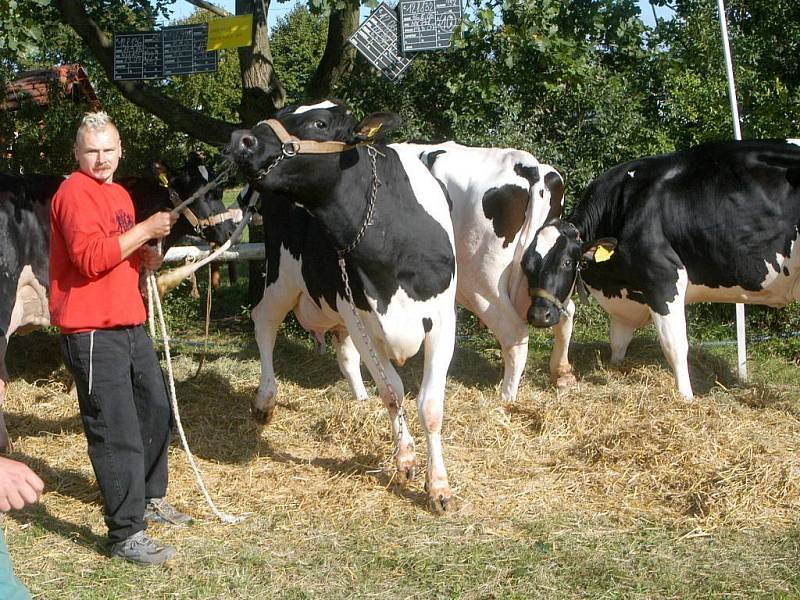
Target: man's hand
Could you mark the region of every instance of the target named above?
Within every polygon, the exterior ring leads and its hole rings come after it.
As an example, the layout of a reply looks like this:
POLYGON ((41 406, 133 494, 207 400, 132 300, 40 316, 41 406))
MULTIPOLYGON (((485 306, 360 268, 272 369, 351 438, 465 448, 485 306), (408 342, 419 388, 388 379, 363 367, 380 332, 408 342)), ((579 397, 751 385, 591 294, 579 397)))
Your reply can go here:
POLYGON ((157 239, 165 237, 170 231, 172 227, 179 217, 171 212, 162 211, 154 214, 147 219, 142 223, 149 235, 149 239, 157 239))
POLYGON ((36 502, 44 489, 44 483, 26 464, 0 456, 0 511, 5 512, 11 509, 20 509, 26 505, 36 502))
POLYGON ((141 263, 145 270, 152 272, 155 272, 161 265, 163 261, 162 255, 152 246, 145 244, 139 248, 139 255, 141 263))

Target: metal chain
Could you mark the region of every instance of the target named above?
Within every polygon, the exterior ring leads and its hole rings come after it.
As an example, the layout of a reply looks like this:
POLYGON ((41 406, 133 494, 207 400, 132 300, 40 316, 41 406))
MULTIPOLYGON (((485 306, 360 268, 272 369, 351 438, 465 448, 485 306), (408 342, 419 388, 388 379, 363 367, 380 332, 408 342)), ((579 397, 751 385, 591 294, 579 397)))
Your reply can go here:
POLYGON ((252 180, 260 179, 267 176, 287 155, 283 152, 276 157, 276 159, 265 169, 261 169, 253 176, 252 180))
POLYGON ((398 442, 401 437, 405 419, 405 413, 402 405, 402 401, 389 381, 385 371, 378 357, 365 326, 357 311, 353 297, 346 268, 345 255, 354 249, 361 240, 366 230, 367 226, 371 223, 378 189, 380 183, 377 176, 376 155, 378 151, 367 145, 368 151, 370 155, 373 173, 371 195, 364 221, 355 239, 346 249, 337 251, 339 256, 338 262, 341 272, 347 300, 360 333, 369 354, 377 368, 381 380, 388 391, 392 401, 398 410, 398 442))
MULTIPOLYGON (((397 394, 389 382, 388 377, 380 361, 379 361, 366 328, 358 313, 354 302, 352 293, 346 268, 346 262, 344 257, 339 257, 338 262, 341 271, 346 293, 346 298, 348 302, 362 338, 367 349, 378 370, 380 378, 388 390, 392 400, 398 409, 398 416, 400 428, 402 429, 405 414, 402 405, 402 399, 398 398, 397 394)), ((399 437, 401 432, 397 432, 399 437)))
POLYGON ((380 184, 377 174, 376 161, 376 155, 378 152, 373 146, 366 146, 367 150, 370 156, 373 176, 372 181, 371 195, 367 207, 365 217, 360 228, 352 242, 344 249, 337 250, 337 254, 341 258, 350 253, 359 244, 372 220, 378 188, 380 184))

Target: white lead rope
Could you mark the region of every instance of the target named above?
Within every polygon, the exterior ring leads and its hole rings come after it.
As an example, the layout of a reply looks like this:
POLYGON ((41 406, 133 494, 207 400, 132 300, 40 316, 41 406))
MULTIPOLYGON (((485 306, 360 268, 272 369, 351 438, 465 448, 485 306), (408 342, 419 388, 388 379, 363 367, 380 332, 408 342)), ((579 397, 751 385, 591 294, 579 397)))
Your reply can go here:
MULTIPOLYGON (((229 515, 218 510, 205 486, 202 475, 189 448, 179 414, 169 344, 169 337, 164 317, 160 298, 157 291, 155 276, 152 272, 147 275, 147 289, 150 319, 151 334, 154 334, 153 313, 153 303, 158 315, 160 329, 161 329, 168 374, 170 398, 177 430, 188 461, 192 469, 197 486, 203 495, 212 513, 224 523, 233 524, 239 523, 252 513, 245 513, 239 516, 229 515)), ((200 263, 204 264, 231 246, 229 241, 200 263)))

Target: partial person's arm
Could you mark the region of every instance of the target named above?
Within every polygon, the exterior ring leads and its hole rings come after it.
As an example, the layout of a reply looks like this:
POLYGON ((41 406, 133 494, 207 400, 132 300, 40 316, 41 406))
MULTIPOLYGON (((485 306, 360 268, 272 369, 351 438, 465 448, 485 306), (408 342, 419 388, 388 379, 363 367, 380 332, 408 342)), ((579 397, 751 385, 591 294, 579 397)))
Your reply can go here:
POLYGON ((71 188, 66 190, 60 189, 54 198, 51 213, 53 224, 62 233, 71 262, 85 277, 95 277, 117 266, 150 239, 162 237, 167 234, 177 217, 167 212, 157 213, 119 235, 108 235, 102 226, 98 215, 91 209, 87 210, 85 201, 81 196, 81 190, 71 188))
POLYGON ((44 489, 44 483, 26 464, 0 456, 0 511, 5 512, 11 509, 21 509, 26 505, 36 502, 44 489))
POLYGON ((165 237, 170 231, 172 226, 178 217, 171 212, 162 211, 164 212, 157 212, 147 219, 137 224, 132 228, 118 237, 121 254, 121 259, 125 259, 151 239, 157 239, 165 237))

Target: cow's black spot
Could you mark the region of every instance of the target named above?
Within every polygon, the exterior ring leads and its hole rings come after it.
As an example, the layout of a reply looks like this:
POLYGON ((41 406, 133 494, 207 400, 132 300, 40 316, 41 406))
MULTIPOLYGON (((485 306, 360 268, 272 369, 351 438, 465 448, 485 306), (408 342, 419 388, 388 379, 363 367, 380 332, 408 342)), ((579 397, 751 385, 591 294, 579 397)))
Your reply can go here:
POLYGON ((431 170, 438 157, 446 153, 445 150, 440 149, 425 153, 420 154, 420 158, 429 170, 431 170))
POLYGON ((432 324, 432 319, 426 317, 422 319, 422 321, 423 327, 425 332, 427 333, 431 331, 433 323, 432 324))
POLYGON ((514 172, 518 175, 526 179, 529 183, 532 186, 540 180, 539 170, 537 166, 527 165, 520 163, 516 163, 514 166, 514 172))
POLYGON ((548 212, 547 219, 556 218, 560 218, 563 206, 564 188, 564 183, 562 178, 555 172, 550 172, 545 175, 545 186, 550 192, 550 208, 548 212))
POLYGON ((783 273, 785 276, 789 276, 790 274, 790 273, 787 267, 785 265, 783 268, 783 273))
POLYGON ((486 218, 492 221, 495 234, 500 238, 504 238, 503 246, 507 247, 515 237, 524 224, 529 197, 529 191, 511 183, 497 188, 491 188, 484 195, 482 202, 483 210, 486 218))

